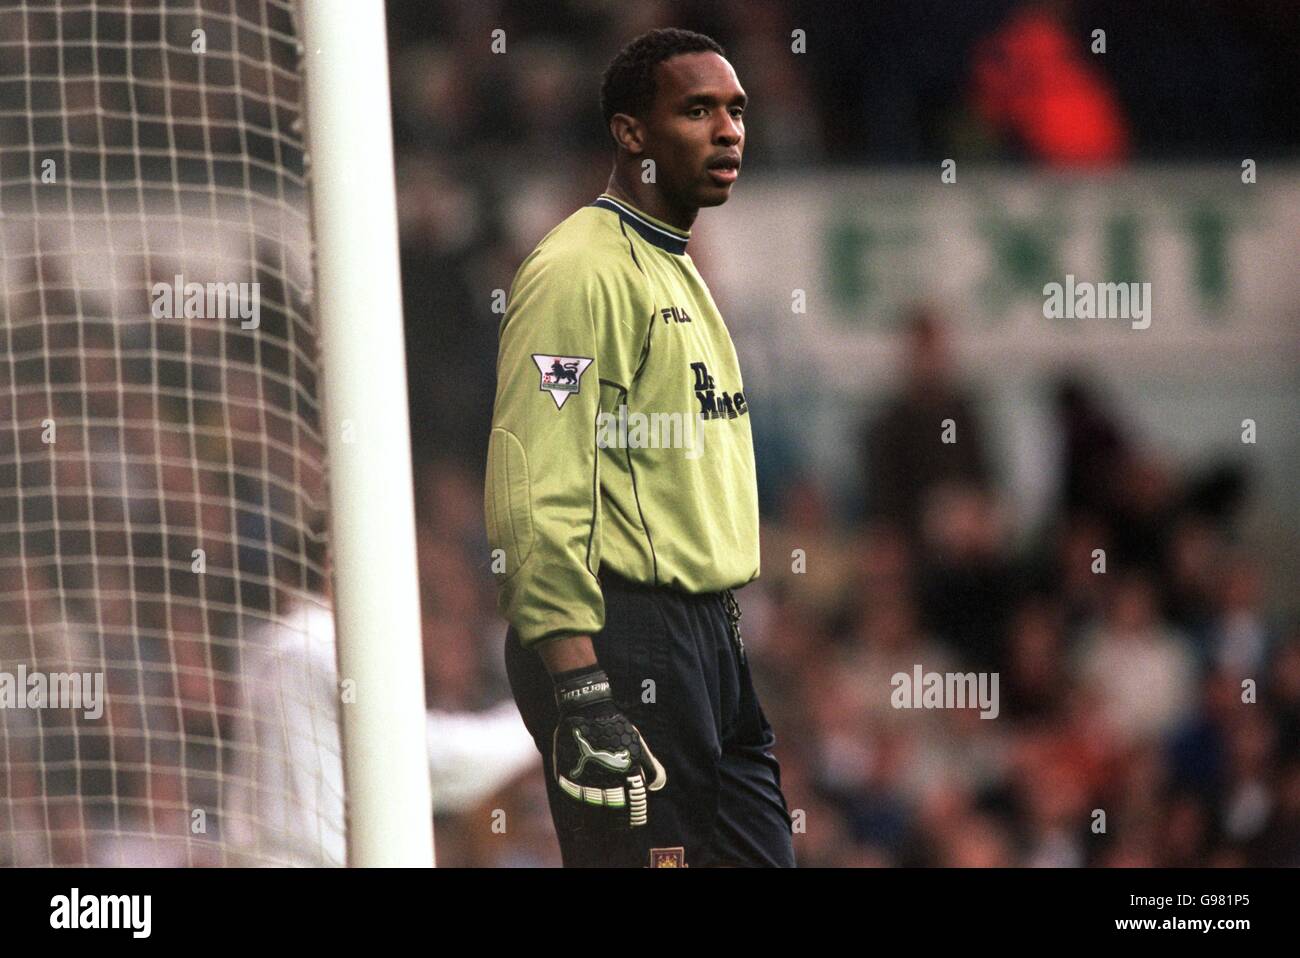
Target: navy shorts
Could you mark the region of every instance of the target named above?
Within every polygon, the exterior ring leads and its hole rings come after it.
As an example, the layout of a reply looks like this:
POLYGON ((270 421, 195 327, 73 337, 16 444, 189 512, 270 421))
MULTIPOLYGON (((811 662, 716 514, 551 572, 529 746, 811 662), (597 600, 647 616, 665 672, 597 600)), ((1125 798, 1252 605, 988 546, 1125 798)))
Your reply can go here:
POLYGON ((754 692, 748 666, 733 643, 723 593, 693 594, 635 584, 604 571, 600 576, 606 609, 605 628, 592 637, 599 664, 609 676, 615 701, 638 728, 668 774, 664 789, 649 794, 649 824, 620 832, 591 826, 590 816, 609 813, 585 808, 560 792, 551 773, 551 743, 558 717, 552 682, 537 652, 522 647, 513 628, 507 632, 505 658, 510 685, 525 724, 542 755, 551 811, 565 867, 647 867, 651 865, 793 867, 792 823, 780 785, 780 768, 771 751, 776 739, 754 692))

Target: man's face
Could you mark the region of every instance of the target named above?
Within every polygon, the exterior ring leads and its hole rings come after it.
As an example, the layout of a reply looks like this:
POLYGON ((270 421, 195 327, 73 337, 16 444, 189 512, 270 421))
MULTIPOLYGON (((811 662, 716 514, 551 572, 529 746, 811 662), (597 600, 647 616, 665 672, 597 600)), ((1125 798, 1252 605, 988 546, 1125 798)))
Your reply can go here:
POLYGON ((675 205, 695 208, 716 206, 726 202, 739 172, 745 134, 742 112, 748 99, 728 61, 712 51, 677 55, 657 65, 655 103, 646 120, 645 156, 655 159, 657 181, 665 198, 675 205))

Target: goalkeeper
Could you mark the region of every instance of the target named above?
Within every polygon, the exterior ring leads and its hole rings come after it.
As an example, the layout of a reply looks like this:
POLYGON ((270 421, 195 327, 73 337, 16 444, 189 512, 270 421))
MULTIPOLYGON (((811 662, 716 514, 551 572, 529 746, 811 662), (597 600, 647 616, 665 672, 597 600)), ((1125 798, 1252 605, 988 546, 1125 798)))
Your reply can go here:
POLYGON ((793 866, 791 823, 772 750, 775 739, 753 689, 739 628, 739 608, 731 591, 759 576, 758 513, 750 416, 737 356, 723 319, 686 249, 698 209, 725 203, 741 166, 746 97, 720 46, 706 36, 679 30, 655 30, 634 40, 609 64, 600 93, 604 118, 615 143, 615 161, 606 192, 555 227, 519 267, 501 326, 484 506, 490 544, 502 558, 499 606, 508 620, 506 666, 516 704, 544 760, 551 811, 566 866, 793 866), (677 424, 648 442, 644 422, 677 424))

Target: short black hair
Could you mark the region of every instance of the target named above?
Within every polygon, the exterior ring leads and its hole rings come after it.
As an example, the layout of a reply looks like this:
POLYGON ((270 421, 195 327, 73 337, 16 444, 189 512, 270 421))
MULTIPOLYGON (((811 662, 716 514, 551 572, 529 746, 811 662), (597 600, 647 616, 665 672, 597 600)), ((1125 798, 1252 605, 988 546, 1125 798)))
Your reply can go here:
POLYGON ((621 113, 642 117, 653 105, 655 94, 655 66, 677 55, 698 52, 713 52, 725 57, 724 48, 710 37, 696 32, 674 28, 661 28, 646 32, 628 43, 609 64, 604 73, 600 98, 601 108, 606 130, 614 114, 621 113))

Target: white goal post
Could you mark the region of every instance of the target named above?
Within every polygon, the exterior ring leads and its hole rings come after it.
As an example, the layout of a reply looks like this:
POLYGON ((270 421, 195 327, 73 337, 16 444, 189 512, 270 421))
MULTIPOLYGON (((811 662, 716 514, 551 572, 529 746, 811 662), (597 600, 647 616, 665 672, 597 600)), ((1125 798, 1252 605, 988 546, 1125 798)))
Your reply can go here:
POLYGON ((330 434, 330 489, 341 675, 355 682, 358 703, 343 708, 345 771, 351 818, 348 847, 354 864, 416 866, 432 863, 433 847, 410 450, 384 4, 378 0, 303 0, 312 205, 317 275, 316 315, 321 333, 326 417, 330 434))
POLYGON ((383 0, 17 0, 0 9, 0 866, 287 865, 431 866, 434 860, 383 0))

